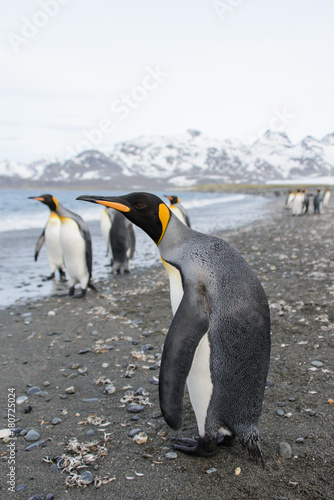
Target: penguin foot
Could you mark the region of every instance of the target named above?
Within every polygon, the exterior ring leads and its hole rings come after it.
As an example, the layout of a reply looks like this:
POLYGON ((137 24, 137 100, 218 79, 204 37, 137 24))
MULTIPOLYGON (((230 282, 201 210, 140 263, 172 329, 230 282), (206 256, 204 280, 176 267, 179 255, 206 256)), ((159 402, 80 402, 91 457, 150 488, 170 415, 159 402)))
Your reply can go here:
POLYGON ((87 289, 81 289, 81 292, 73 297, 74 298, 76 299, 83 298, 85 297, 87 289))
POLYGON ((231 447, 233 444, 235 440, 235 436, 233 435, 221 435, 219 434, 217 438, 217 445, 220 446, 231 447))
POLYGON ((178 438, 176 444, 173 444, 174 449, 182 452, 188 454, 199 456, 208 457, 216 454, 218 450, 217 447, 217 442, 215 439, 211 439, 200 437, 193 439, 188 438, 178 438))
POLYGON ((60 270, 59 269, 60 281, 61 282, 65 282, 67 281, 66 276, 64 271, 60 270))
POLYGON ((55 278, 55 273, 52 273, 50 276, 43 278, 42 282, 43 281, 47 281, 51 280, 55 278))

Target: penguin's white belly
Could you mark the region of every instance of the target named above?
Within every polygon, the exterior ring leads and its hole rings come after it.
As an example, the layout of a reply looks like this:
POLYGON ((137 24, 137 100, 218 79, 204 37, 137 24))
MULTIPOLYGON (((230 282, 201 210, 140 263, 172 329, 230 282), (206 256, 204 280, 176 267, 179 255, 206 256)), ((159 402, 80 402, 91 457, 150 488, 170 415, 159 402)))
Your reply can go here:
MULTIPOLYGON (((211 399, 213 388, 210 369, 210 348, 207 332, 202 338, 195 352, 191 368, 187 380, 187 385, 191 403, 195 413, 200 436, 204 436, 205 432, 205 424, 208 407, 211 399)), ((170 282, 170 293, 173 315, 175 315, 183 296, 183 290, 181 276, 178 270, 163 260, 163 263, 168 273, 170 282)))
POLYGON ((303 200, 301 196, 296 196, 293 202, 292 209, 292 214, 294 215, 298 215, 302 213, 303 200))
POLYGON ((52 272, 56 271, 59 268, 63 268, 64 265, 63 260, 63 256, 60 241, 60 234, 61 222, 57 216, 52 216, 49 220, 45 229, 45 241, 48 261, 52 272))
POLYGON ((169 208, 178 218, 183 224, 187 225, 186 220, 181 210, 177 207, 173 205, 172 204, 169 208))
POLYGON ((100 227, 102 235, 107 245, 108 250, 110 246, 109 235, 111 227, 111 223, 110 218, 105 209, 101 214, 100 223, 100 227))
POLYGON ((76 222, 68 218, 63 218, 61 222, 60 240, 64 258, 66 269, 71 278, 70 283, 70 287, 79 282, 83 289, 87 288, 89 277, 86 260, 86 246, 85 241, 81 234, 76 222))
POLYGON ((191 403, 195 413, 199 432, 199 435, 203 437, 205 433, 205 423, 208 409, 212 394, 213 388, 210 369, 210 349, 208 337, 207 333, 202 338, 196 350, 191 368, 187 380, 187 385, 191 403))
POLYGON ((323 198, 323 205, 325 208, 328 204, 330 199, 330 193, 328 192, 326 192, 323 198))

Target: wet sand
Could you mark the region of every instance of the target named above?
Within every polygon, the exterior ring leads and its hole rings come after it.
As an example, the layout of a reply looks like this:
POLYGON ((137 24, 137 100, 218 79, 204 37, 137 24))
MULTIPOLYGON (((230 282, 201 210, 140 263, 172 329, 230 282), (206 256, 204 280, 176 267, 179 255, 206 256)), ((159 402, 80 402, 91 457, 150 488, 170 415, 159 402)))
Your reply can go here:
MULTIPOLYGON (((271 305, 272 331, 271 364, 259 427, 266 464, 265 469, 248 458, 237 441, 231 448, 222 448, 216 456, 209 458, 190 457, 179 453, 173 455, 172 439, 178 435, 193 437, 197 432, 194 416, 187 396, 184 403, 183 428, 177 433, 171 430, 160 415, 157 380, 162 346, 172 318, 168 279, 162 266, 140 272, 135 270, 128 276, 114 276, 98 283, 99 293, 89 291, 84 301, 65 297, 52 297, 24 304, 16 304, 0 312, 1 360, 1 429, 7 428, 8 404, 14 391, 16 397, 27 396, 28 400, 15 405, 17 420, 14 427, 38 432, 40 446, 26 452, 27 447, 37 441, 27 441, 25 435, 0 442, 0 497, 4 499, 18 498, 27 499, 39 494, 43 500, 50 494, 59 499, 195 499, 329 499, 334 498, 333 459, 334 361, 334 291, 333 206, 320 216, 293 217, 283 207, 283 198, 275 200, 268 217, 248 227, 220 235, 238 249, 259 276, 271 305), (15 488, 27 485, 15 494, 8 490, 7 482, 13 456, 15 460, 15 488), (286 441, 291 447, 291 457, 280 456, 279 444, 286 441), (41 393, 26 395, 34 385, 41 389, 41 393), (138 404, 138 413, 129 412, 132 403, 138 404), (15 454, 11 453, 10 443, 15 443, 15 454), (91 473, 81 477, 85 469, 91 473), (85 486, 84 477, 91 482, 85 486)), ((57 292, 66 291, 66 285, 56 284, 57 292)))

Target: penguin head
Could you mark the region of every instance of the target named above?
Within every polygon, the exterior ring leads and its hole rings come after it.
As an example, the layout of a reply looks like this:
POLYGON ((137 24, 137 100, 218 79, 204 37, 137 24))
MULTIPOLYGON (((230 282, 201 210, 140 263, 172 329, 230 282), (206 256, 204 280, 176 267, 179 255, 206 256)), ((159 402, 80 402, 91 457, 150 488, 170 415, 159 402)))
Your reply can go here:
POLYGON ((52 211, 56 212, 58 207, 58 201, 56 198, 49 194, 45 194, 37 197, 29 197, 29 199, 34 199, 40 201, 49 207, 52 211))
POLYGON ((163 195, 170 200, 171 204, 176 204, 180 202, 179 197, 178 197, 174 195, 171 196, 167 195, 163 195))
POLYGON ((163 201, 158 197, 150 193, 140 192, 136 192, 121 196, 111 196, 111 197, 83 195, 76 199, 100 204, 114 209, 122 213, 126 218, 145 231, 158 246, 163 237, 170 219, 171 213, 169 209, 163 201))

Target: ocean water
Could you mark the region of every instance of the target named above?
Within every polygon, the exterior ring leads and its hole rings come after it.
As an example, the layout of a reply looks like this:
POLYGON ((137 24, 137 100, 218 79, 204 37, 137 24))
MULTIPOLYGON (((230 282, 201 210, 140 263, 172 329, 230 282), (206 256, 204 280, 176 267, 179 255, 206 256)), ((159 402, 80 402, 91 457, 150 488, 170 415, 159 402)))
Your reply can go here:
MULTIPOLYGON (((0 279, 0 309, 17 302, 46 297, 55 291, 57 283, 42 280, 50 274, 45 245, 40 251, 37 262, 34 261, 35 245, 48 219, 50 211, 47 206, 35 200, 29 200, 28 196, 37 196, 45 193, 38 190, 0 190, 0 238, 1 242, 0 279)), ((215 234, 223 230, 231 230, 249 224, 265 215, 270 201, 264 197, 240 194, 200 193, 191 192, 169 192, 165 194, 178 194, 182 204, 188 211, 193 229, 208 234, 215 234)), ((108 266, 111 258, 106 256, 106 246, 101 234, 99 220, 103 208, 98 205, 75 200, 81 194, 88 194, 81 190, 53 190, 52 194, 68 209, 80 215, 86 222, 91 233, 93 249, 93 279, 109 281, 113 279, 108 266)), ((161 262, 157 247, 143 231, 135 226, 136 244, 135 256, 130 268, 147 268, 161 262)), ((98 194, 103 196, 123 194, 115 192, 99 192, 95 191, 89 194, 98 194)), ((167 202, 162 193, 155 193, 167 202)))

